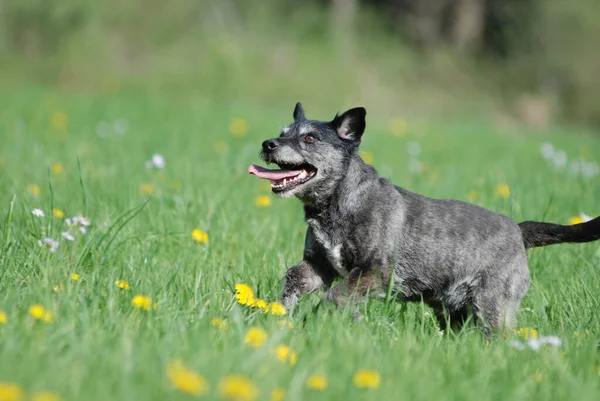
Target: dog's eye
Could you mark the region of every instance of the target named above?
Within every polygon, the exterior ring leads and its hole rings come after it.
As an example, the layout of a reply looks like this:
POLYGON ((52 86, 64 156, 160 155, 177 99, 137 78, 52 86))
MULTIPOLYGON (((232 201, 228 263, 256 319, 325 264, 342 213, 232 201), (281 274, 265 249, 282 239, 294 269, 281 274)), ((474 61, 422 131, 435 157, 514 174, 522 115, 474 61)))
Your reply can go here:
POLYGON ((312 135, 309 134, 304 137, 305 142, 308 143, 314 143, 316 140, 316 138, 312 135))

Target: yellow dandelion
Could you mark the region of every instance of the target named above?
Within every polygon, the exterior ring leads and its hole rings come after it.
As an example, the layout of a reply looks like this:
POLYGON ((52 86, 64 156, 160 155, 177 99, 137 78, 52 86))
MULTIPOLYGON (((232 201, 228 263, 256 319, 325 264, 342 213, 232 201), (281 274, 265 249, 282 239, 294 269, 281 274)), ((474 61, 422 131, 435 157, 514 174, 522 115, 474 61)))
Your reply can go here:
POLYGON ((326 377, 322 375, 312 375, 307 378, 306 383, 306 387, 312 389, 321 391, 327 388, 328 383, 326 377))
POLYGON ((26 188, 28 192, 37 197, 39 196, 41 192, 40 187, 36 184, 29 184, 26 188))
POLYGON ((247 121, 245 119, 239 118, 235 118, 233 119, 232 119, 229 125, 229 131, 234 135, 232 136, 240 137, 245 135, 247 131, 248 127, 247 121))
POLYGON ((68 116, 65 112, 61 111, 55 111, 52 113, 51 120, 52 128, 57 131, 65 131, 67 130, 69 121, 68 116))
POLYGON ((466 198, 471 202, 475 202, 478 200, 479 196, 478 192, 474 190, 470 190, 466 195, 466 198))
POLYGON ((495 186, 495 193, 500 196, 506 199, 510 197, 511 193, 510 187, 506 184, 502 183, 495 186))
POLYGON ((255 203, 256 207, 262 208, 267 207, 271 205, 271 198, 268 196, 264 195, 260 195, 255 199, 255 203))
POLYGON ((80 275, 76 273, 72 273, 70 277, 73 281, 78 281, 80 277, 80 275))
POLYGON ((266 310, 267 306, 267 302, 261 299, 256 298, 251 301, 253 302, 249 302, 248 305, 262 310, 266 310))
POLYGON ((152 184, 148 183, 143 183, 139 185, 139 189, 138 189, 140 194, 151 195, 155 192, 155 188, 152 184))
POLYGON ((152 300, 151 298, 146 296, 140 295, 136 295, 132 300, 132 304, 135 308, 139 309, 150 310, 153 305, 152 300))
POLYGON ((367 151, 361 151, 360 154, 360 156, 365 163, 368 164, 373 164, 374 162, 374 157, 372 153, 367 151))
POLYGON ((294 325, 292 321, 290 320, 283 319, 278 322, 279 327, 283 328, 287 328, 286 327, 290 329, 294 328, 294 325))
POLYGON ((53 316, 52 312, 46 310, 43 315, 41 319, 44 323, 48 323, 49 324, 53 322, 53 316))
POLYGON ((256 386, 247 376, 235 375, 233 376, 228 376, 222 379, 219 385, 219 394, 224 398, 235 401, 252 401, 256 399, 258 395, 258 390, 256 386))
POLYGON ((280 362, 294 366, 297 362, 297 353, 288 346, 284 345, 280 345, 275 348, 274 352, 277 358, 280 362))
POLYGON ((119 288, 121 289, 128 290, 130 289, 130 284, 125 280, 117 280, 116 282, 115 280, 115 285, 119 288))
POLYGON ((525 339, 533 338, 537 338, 538 336, 538 332, 536 329, 530 328, 519 328, 516 332, 517 335, 525 339))
POLYGON ((8 319, 7 313, 1 310, 0 311, 0 324, 4 324, 7 323, 8 319))
POLYGON ((225 152, 227 149, 227 144, 226 142, 222 140, 219 140, 214 143, 214 150, 215 150, 217 154, 221 154, 225 152))
POLYGON ((283 401, 283 400, 285 396, 285 390, 280 387, 275 387, 271 392, 270 397, 270 401, 283 401))
POLYGON ((389 126, 389 130, 393 135, 398 137, 402 137, 406 135, 408 129, 408 125, 406 121, 400 118, 395 118, 390 121, 389 126))
POLYGON ((227 321, 219 318, 212 318, 210 322, 211 325, 218 328, 222 330, 226 330, 228 329, 228 325, 227 321))
POLYGON ((280 303, 276 302, 271 302, 266 309, 266 312, 269 312, 273 315, 280 316, 286 315, 287 313, 284 306, 280 303))
POLYGON ((181 360, 175 360, 168 363, 166 370, 167 376, 172 386, 176 389, 186 393, 200 396, 206 394, 209 388, 209 385, 205 378, 193 371, 186 368, 181 360))
POLYGON ((54 217, 61 218, 65 217, 64 216, 64 212, 60 209, 55 209, 57 208, 53 209, 52 208, 52 213, 54 217))
POLYGON ((353 382, 357 387, 362 388, 376 389, 380 386, 381 378, 380 373, 376 371, 364 369, 361 369, 355 373, 353 378, 353 382))
POLYGON ((246 284, 236 284, 234 288, 236 292, 235 297, 238 303, 242 305, 247 305, 252 306, 255 301, 254 295, 252 289, 246 284))
POLYGON ((4 383, 0 382, 0 401, 20 401, 24 399, 24 394, 22 390, 18 385, 11 383, 4 383))
POLYGON ((61 286, 57 284, 57 286, 56 284, 53 288, 53 291, 56 293, 60 292, 62 288, 61 287, 61 286))
POLYGON ((49 391, 41 391, 43 392, 38 392, 32 395, 31 401, 59 401, 62 399, 61 398, 57 393, 49 391))
POLYGON ((59 175, 65 172, 65 169, 62 163, 58 162, 56 162, 51 165, 51 172, 56 175, 59 175))
POLYGON ((194 229, 191 234, 193 240, 199 243, 208 243, 209 239, 208 233, 205 232, 199 229, 194 229))
POLYGON ((259 327, 253 327, 248 330, 244 339, 244 343, 254 348, 258 348, 262 346, 268 339, 268 335, 266 331, 259 327))
POLYGON ((572 225, 574 225, 584 223, 584 219, 583 218, 579 216, 574 216, 576 217, 571 217, 569 220, 569 224, 572 225))
POLYGON ((41 320, 46 312, 45 308, 41 305, 39 304, 35 304, 30 307, 28 312, 33 318, 37 320, 41 320))

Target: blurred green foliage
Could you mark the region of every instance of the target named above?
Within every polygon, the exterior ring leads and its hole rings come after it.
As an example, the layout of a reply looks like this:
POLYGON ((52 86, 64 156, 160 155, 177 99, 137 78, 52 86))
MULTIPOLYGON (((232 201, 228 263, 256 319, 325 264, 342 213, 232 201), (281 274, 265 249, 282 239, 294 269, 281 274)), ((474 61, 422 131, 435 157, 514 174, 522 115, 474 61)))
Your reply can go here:
POLYGON ((240 98, 271 102, 307 100, 317 106, 342 107, 356 101, 383 109, 430 113, 485 110, 504 114, 544 128, 555 117, 588 126, 600 127, 600 54, 596 49, 600 31, 600 2, 593 0, 562 1, 558 0, 362 0, 305 1, 273 0, 174 0, 167 2, 155 0, 106 1, 72 0, 0 0, 0 83, 36 82, 96 90, 115 91, 126 87, 180 94, 190 93, 213 98, 240 98))

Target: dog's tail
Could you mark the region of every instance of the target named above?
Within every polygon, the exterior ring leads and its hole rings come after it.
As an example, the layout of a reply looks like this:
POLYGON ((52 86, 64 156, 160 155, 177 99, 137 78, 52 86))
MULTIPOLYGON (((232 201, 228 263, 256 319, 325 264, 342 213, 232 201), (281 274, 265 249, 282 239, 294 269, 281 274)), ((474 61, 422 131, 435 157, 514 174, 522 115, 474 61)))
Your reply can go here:
POLYGON ((519 224, 522 232, 525 248, 531 248, 563 243, 581 243, 594 241, 600 239, 600 216, 587 222, 568 226, 556 224, 528 221, 523 222, 519 224))

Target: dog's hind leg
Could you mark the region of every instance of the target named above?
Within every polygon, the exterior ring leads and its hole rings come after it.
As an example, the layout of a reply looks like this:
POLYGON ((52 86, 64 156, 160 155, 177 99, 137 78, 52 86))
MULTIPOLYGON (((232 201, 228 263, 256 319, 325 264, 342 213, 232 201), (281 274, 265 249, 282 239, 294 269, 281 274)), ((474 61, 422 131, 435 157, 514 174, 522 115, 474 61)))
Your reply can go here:
POLYGON ((491 331, 504 331, 505 334, 516 326, 516 315, 520 304, 529 287, 530 279, 526 258, 518 258, 508 268, 503 269, 494 268, 487 271, 495 272, 486 276, 485 285, 480 288, 474 296, 473 307, 475 313, 483 325, 487 337, 491 331))
POLYGON ((298 299, 301 295, 305 294, 330 286, 334 276, 329 272, 319 268, 308 261, 304 260, 298 264, 288 269, 284 277, 284 289, 282 302, 285 308, 289 310, 296 306, 298 299))

